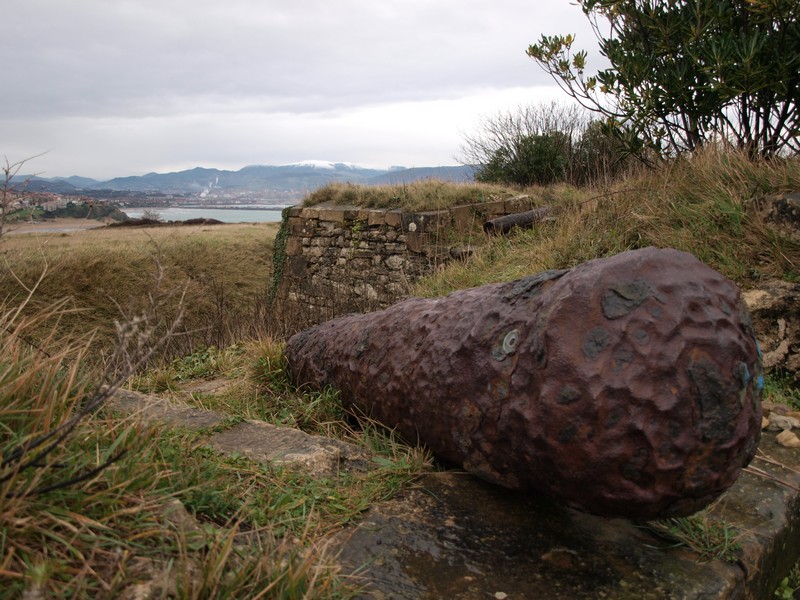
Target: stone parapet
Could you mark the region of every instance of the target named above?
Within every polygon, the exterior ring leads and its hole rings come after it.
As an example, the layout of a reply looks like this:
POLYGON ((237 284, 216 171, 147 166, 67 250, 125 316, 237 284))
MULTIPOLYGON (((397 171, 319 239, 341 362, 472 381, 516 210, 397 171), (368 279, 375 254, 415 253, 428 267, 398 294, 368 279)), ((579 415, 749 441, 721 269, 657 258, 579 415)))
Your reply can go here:
POLYGON ((521 196, 511 199, 464 205, 435 211, 420 211, 321 204, 311 207, 296 206, 285 209, 282 230, 276 245, 273 290, 273 308, 283 311, 296 327, 301 328, 344 314, 384 308, 407 296, 415 283, 455 257, 468 256, 459 250, 480 235, 484 219, 532 208, 530 197, 521 196))

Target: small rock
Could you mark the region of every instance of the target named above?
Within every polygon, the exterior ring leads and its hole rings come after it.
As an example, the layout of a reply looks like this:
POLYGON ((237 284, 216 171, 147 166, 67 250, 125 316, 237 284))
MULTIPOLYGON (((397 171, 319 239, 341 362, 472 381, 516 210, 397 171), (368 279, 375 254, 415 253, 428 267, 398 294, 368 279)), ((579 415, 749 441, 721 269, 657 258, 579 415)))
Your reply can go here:
POLYGON ((761 402, 764 413, 787 415, 791 409, 787 405, 783 404, 775 403, 767 400, 761 402))
POLYGON ((181 533, 182 537, 193 541, 197 540, 204 539, 206 535, 204 530, 198 522, 188 511, 180 500, 176 499, 171 499, 162 509, 162 515, 166 524, 174 528, 181 533))
POLYGON ((769 426, 770 424, 770 420, 767 418, 762 416, 762 421, 761 428, 762 430, 766 430, 769 426))
POLYGON ((574 560, 577 555, 575 551, 565 548, 554 548, 541 556, 541 560, 546 561, 555 566, 562 569, 572 569, 574 566, 574 560))
POLYGON ((788 416, 776 414, 771 414, 769 418, 769 430, 776 431, 794 429, 800 429, 800 420, 788 416))
POLYGON ((789 448, 800 448, 800 438, 798 438, 796 434, 788 430, 785 430, 776 436, 776 440, 779 445, 789 448))
POLYGON ((455 246, 450 248, 449 252, 450 256, 454 259, 461 260, 465 260, 469 258, 474 255, 474 250, 473 246, 469 245, 463 246, 455 246))

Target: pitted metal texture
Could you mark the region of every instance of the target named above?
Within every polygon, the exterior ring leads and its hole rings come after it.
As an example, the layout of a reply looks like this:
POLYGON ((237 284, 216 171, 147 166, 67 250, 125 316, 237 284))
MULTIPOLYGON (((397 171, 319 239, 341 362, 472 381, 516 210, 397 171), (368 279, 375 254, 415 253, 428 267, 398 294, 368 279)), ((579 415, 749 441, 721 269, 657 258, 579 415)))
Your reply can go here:
POLYGON ((704 507, 725 491, 754 456, 760 433, 761 362, 749 316, 736 285, 689 254, 670 249, 645 248, 591 261, 567 271, 550 271, 507 283, 481 286, 434 299, 410 298, 379 312, 338 318, 295 335, 287 344, 287 355, 294 382, 320 388, 329 385, 341 390, 343 401, 396 430, 409 441, 425 443, 435 455, 495 484, 559 497, 572 506, 595 514, 642 519, 687 515, 704 507))

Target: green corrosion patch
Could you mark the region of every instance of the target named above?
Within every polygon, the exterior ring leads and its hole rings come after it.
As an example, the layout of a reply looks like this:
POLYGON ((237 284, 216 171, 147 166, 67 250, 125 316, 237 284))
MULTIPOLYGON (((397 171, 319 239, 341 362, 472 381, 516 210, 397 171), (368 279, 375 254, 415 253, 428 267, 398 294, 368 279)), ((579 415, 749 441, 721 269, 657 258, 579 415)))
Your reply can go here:
POLYGON ((507 301, 514 302, 518 299, 528 299, 538 294, 543 283, 559 278, 568 272, 568 270, 549 270, 537 274, 525 277, 515 282, 509 292, 502 298, 507 301))
POLYGON ((599 355, 608 345, 610 337, 608 330, 602 327, 595 327, 587 333, 583 341, 582 349, 584 354, 588 359, 592 360, 598 357, 599 355))
POLYGON ((607 289, 602 299, 602 307, 605 317, 612 320, 625 316, 642 304, 652 295, 652 287, 648 282, 642 279, 638 279, 628 282, 615 284, 607 289))

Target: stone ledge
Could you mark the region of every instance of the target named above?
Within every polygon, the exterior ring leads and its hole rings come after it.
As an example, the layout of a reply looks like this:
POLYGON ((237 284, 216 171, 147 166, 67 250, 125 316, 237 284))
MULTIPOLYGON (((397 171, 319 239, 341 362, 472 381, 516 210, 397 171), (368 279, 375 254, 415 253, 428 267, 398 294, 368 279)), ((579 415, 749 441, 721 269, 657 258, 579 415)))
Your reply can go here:
POLYGON ((298 467, 317 476, 331 476, 336 474, 345 462, 362 464, 366 462, 367 456, 360 449, 347 443, 320 436, 311 435, 296 429, 275 426, 264 422, 251 420, 242 422, 223 432, 213 434, 208 440, 208 445, 219 452, 229 455, 237 454, 254 461, 280 466, 298 467))
MULTIPOLYGON (((768 598, 800 554, 800 492, 747 473, 712 507, 708 518, 720 518, 740 531, 737 540, 743 548, 738 564, 717 560, 706 561, 692 551, 660 540, 641 526, 627 520, 601 518, 569 509, 558 502, 493 486, 464 473, 451 471, 424 476, 415 488, 394 499, 369 509, 362 523, 332 536, 332 547, 340 553, 340 564, 346 571, 358 568, 369 595, 361 597, 403 599, 441 598, 480 599, 493 597, 566 599, 583 598, 646 599, 661 600, 707 598, 726 600, 759 600, 768 598)), ((773 433, 766 433, 760 447, 763 452, 796 470, 800 464, 800 453, 776 446, 773 433)), ((753 465, 798 486, 800 474, 757 459, 753 465)))

